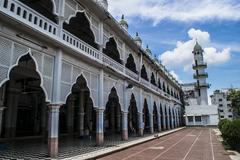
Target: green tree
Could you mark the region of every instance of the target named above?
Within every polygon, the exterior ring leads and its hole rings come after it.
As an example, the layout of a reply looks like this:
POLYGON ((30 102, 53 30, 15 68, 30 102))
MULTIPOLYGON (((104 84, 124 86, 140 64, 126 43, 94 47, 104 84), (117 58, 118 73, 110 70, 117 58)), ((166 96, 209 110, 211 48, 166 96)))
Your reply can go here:
POLYGON ((228 97, 228 98, 231 102, 232 107, 233 111, 233 114, 235 119, 239 119, 240 117, 240 90, 237 90, 231 89, 229 94, 228 97))

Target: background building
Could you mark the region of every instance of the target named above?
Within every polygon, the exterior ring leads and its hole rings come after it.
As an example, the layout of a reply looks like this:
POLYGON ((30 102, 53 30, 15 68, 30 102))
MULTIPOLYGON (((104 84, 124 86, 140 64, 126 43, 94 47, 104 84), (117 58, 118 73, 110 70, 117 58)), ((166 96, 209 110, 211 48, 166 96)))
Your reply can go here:
POLYGON ((221 119, 228 119, 232 120, 233 118, 233 110, 231 105, 231 101, 228 99, 228 95, 230 91, 230 89, 222 89, 220 90, 215 90, 213 94, 212 96, 211 94, 211 100, 212 104, 218 106, 218 111, 220 120, 221 119))

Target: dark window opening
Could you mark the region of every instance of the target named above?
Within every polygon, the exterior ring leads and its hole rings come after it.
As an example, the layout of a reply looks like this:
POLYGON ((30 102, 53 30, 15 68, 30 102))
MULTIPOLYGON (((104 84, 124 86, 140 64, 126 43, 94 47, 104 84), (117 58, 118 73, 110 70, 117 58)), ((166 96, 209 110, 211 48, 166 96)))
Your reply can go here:
POLYGON ((115 38, 110 38, 108 42, 107 41, 106 46, 103 50, 104 55, 105 54, 117 62, 121 64, 122 64, 122 60, 120 59, 120 55, 118 50, 117 48, 117 44, 115 40, 113 39, 115 38))
POLYGON ((58 16, 54 15, 53 11, 54 9, 54 5, 52 1, 50 0, 20 0, 20 2, 21 2, 28 6, 39 13, 43 15, 55 23, 57 23, 57 17, 58 16))
POLYGON ((146 80, 149 81, 146 70, 145 66, 143 64, 141 71, 141 77, 146 80))
POLYGON ((136 69, 136 65, 134 59, 135 58, 131 55, 133 54, 129 54, 129 57, 127 58, 127 62, 125 66, 132 71, 137 74, 138 73, 136 69))
POLYGON ((62 28, 66 30, 77 37, 90 45, 95 48, 98 49, 98 45, 95 42, 95 38, 93 33, 90 27, 90 24, 85 14, 83 13, 78 12, 75 17, 71 18, 68 25, 65 21, 62 28))
POLYGON ((156 81, 155 78, 154 73, 152 73, 151 78, 151 84, 156 85, 156 81))

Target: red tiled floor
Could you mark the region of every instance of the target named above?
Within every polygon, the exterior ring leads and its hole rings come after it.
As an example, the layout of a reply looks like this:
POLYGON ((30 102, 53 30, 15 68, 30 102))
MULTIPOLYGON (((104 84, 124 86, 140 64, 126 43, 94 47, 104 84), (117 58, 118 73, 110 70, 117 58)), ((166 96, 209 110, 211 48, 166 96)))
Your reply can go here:
POLYGON ((230 160, 229 156, 225 154, 225 151, 221 143, 217 141, 217 138, 211 128, 188 128, 152 141, 147 142, 130 148, 104 157, 100 158, 100 160, 230 160))

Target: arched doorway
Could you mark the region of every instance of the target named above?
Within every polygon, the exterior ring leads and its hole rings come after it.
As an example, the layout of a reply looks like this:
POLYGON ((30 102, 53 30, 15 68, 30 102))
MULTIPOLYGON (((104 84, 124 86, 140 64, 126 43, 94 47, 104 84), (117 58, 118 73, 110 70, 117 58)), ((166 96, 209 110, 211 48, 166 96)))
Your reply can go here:
POLYGON ((158 117, 157 106, 155 102, 154 101, 153 112, 153 123, 154 131, 157 132, 158 130, 158 117))
POLYGON ((138 128, 138 111, 136 103, 135 97, 132 93, 131 97, 130 104, 128 111, 128 130, 129 136, 133 135, 137 135, 139 129, 138 128))
POLYGON ((143 116, 144 128, 144 132, 147 133, 151 132, 150 131, 150 121, 149 117, 150 119, 149 115, 149 111, 148 106, 146 98, 144 101, 143 112, 142 110, 143 116))
POLYGON ((106 108, 104 114, 104 135, 107 136, 117 134, 121 135, 122 121, 121 120, 121 109, 120 105, 119 100, 116 89, 114 87, 111 89, 111 93, 109 94, 108 101, 106 105, 106 108))
POLYGON ((87 83, 82 74, 81 76, 79 76, 76 82, 73 86, 71 92, 71 93, 68 97, 65 105, 63 105, 60 109, 60 115, 59 119, 60 123, 60 134, 67 134, 72 135, 73 133, 76 137, 83 138, 89 137, 91 140, 91 137, 95 137, 96 129, 96 112, 95 112, 92 100, 90 96, 90 91, 88 87, 87 88, 87 83))
POLYGON ((10 71, 9 80, 4 83, 1 88, 1 98, 2 104, 6 107, 3 114, 2 138, 8 138, 36 136, 44 136, 46 131, 47 121, 47 109, 45 99, 45 94, 43 90, 40 85, 41 84, 41 80, 40 76, 36 70, 36 66, 34 61, 30 55, 31 54, 27 54, 19 59, 18 65, 16 66, 10 71))

